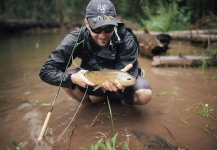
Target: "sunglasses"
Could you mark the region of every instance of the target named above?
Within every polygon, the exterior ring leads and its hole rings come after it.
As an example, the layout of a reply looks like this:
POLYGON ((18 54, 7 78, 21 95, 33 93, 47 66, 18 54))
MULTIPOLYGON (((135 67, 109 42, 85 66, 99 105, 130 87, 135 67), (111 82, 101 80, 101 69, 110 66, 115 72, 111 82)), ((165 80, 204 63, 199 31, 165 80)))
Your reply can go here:
POLYGON ((104 28, 99 27, 95 29, 92 29, 90 26, 91 31, 96 34, 100 34, 103 30, 105 33, 112 33, 110 32, 114 31, 115 26, 114 25, 110 25, 104 28))

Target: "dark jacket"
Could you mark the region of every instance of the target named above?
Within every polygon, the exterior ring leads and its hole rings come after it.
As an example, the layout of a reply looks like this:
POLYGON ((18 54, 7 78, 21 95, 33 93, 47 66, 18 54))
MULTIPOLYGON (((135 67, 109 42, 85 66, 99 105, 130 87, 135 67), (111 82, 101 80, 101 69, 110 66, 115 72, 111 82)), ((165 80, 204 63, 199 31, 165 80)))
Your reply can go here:
POLYGON ((138 64, 137 60, 139 52, 139 44, 136 38, 131 29, 127 28, 124 24, 120 23, 117 28, 117 32, 111 37, 110 44, 106 48, 98 46, 92 39, 90 33, 85 26, 82 30, 78 28, 74 31, 70 32, 63 40, 59 46, 51 53, 42 68, 39 75, 42 80, 52 85, 60 86, 61 80, 63 75, 62 87, 73 88, 75 87, 71 80, 70 74, 66 73, 65 76, 63 76, 66 68, 69 61, 68 68, 72 64, 72 60, 77 57, 81 58, 81 63, 80 68, 87 70, 100 70, 104 68, 111 69, 115 69, 119 70, 124 68, 127 65, 131 63, 133 64, 133 68, 128 71, 131 75, 137 78, 138 74, 138 64))

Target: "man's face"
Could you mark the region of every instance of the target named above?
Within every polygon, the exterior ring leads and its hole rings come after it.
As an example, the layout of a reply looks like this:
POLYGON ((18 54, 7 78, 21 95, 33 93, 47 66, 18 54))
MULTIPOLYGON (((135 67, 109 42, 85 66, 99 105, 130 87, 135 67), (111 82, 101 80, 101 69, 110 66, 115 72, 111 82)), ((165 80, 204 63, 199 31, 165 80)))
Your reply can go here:
POLYGON ((89 25, 90 24, 85 24, 87 25, 89 30, 91 34, 91 36, 96 43, 100 46, 102 46, 102 47, 107 45, 111 38, 114 33, 114 26, 110 26, 108 25, 102 26, 95 30, 98 31, 102 31, 99 33, 94 33, 94 30, 92 31, 89 25), (108 33, 105 32, 108 31, 112 31, 108 33))

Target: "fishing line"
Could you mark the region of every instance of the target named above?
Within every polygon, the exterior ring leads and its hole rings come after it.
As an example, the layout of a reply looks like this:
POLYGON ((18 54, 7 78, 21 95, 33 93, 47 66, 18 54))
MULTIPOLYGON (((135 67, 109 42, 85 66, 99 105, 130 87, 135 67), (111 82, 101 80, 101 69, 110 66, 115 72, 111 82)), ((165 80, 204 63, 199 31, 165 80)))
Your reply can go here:
MULTIPOLYGON (((79 35, 77 37, 76 42, 74 46, 69 59, 65 70, 63 76, 62 74, 61 82, 58 88, 58 90, 55 97, 52 105, 51 111, 52 113, 53 108, 55 103, 60 90, 62 83, 67 71, 67 69, 69 66, 71 58, 73 63, 77 68, 79 66, 76 65, 73 59, 73 55, 74 51, 77 46, 77 44, 78 46, 81 42, 78 44, 78 41, 79 38, 81 34, 82 28, 83 30, 84 23, 84 21, 82 25, 82 26, 79 32, 79 35)), ((82 68, 79 67, 81 70, 82 68)))
POLYGON ((67 130, 73 121, 78 112, 78 110, 79 110, 84 99, 86 95, 88 89, 88 85, 86 89, 86 90, 82 99, 74 115, 68 125, 64 130, 62 134, 60 135, 63 135, 67 130))
MULTIPOLYGON (((81 32, 83 28, 84 24, 84 21, 77 37, 76 42, 74 46, 69 59, 65 69, 64 73, 62 74, 61 81, 56 94, 54 98, 53 103, 49 112, 48 113, 46 118, 42 127, 42 129, 39 136, 38 140, 42 140, 48 124, 50 118, 55 104, 57 99, 58 95, 59 94, 62 83, 67 71, 68 66, 69 68, 70 60, 72 59, 73 64, 77 67, 81 69, 83 68, 78 67, 75 63, 73 59, 73 54, 75 50, 75 49, 78 45, 84 41, 84 40, 79 43, 78 44, 79 37, 80 39, 81 32)), ((82 103, 81 101, 80 105, 82 103)))

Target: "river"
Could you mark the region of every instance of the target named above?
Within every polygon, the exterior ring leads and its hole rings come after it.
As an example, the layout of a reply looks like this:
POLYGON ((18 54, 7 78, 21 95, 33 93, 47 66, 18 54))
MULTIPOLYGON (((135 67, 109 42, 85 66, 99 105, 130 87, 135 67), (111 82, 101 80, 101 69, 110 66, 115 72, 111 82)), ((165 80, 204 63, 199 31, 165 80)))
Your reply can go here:
MULTIPOLYGON (((0 38, 0 65, 0 77, 1 81, 0 90, 0 150, 14 149, 12 142, 21 143, 21 150, 66 150, 64 149, 77 150, 81 146, 88 147, 97 140, 100 135, 95 132, 100 132, 109 135, 112 129, 109 114, 108 105, 105 103, 89 106, 81 107, 74 121, 67 132, 63 135, 61 135, 63 131, 70 121, 76 110, 79 104, 64 93, 65 92, 61 89, 55 105, 43 140, 39 141, 37 140, 47 114, 51 107, 54 98, 58 88, 47 84, 41 81, 38 75, 43 64, 46 60, 50 52, 56 48, 65 35, 65 33, 61 33, 45 34, 21 34, 2 36, 0 38)), ((149 82, 153 90, 152 102, 144 106, 127 106, 119 104, 111 104, 112 114, 113 112, 115 130, 119 133, 119 144, 124 143, 125 139, 137 150, 144 149, 150 149, 151 145, 156 149, 160 147, 156 143, 156 137, 159 137, 168 143, 175 147, 196 150, 216 150, 217 146, 217 114, 217 68, 202 69, 201 67, 190 68, 176 67, 165 67, 157 68, 151 66, 152 60, 141 56, 139 60, 141 66, 145 71, 145 77, 149 82), (207 112, 212 116, 203 117, 201 112, 207 112), (207 110, 202 111, 203 107, 207 110), (204 104, 208 104, 207 108, 204 104)), ((194 55, 198 48, 186 42, 172 42, 169 49, 168 54, 185 54, 194 55)))

